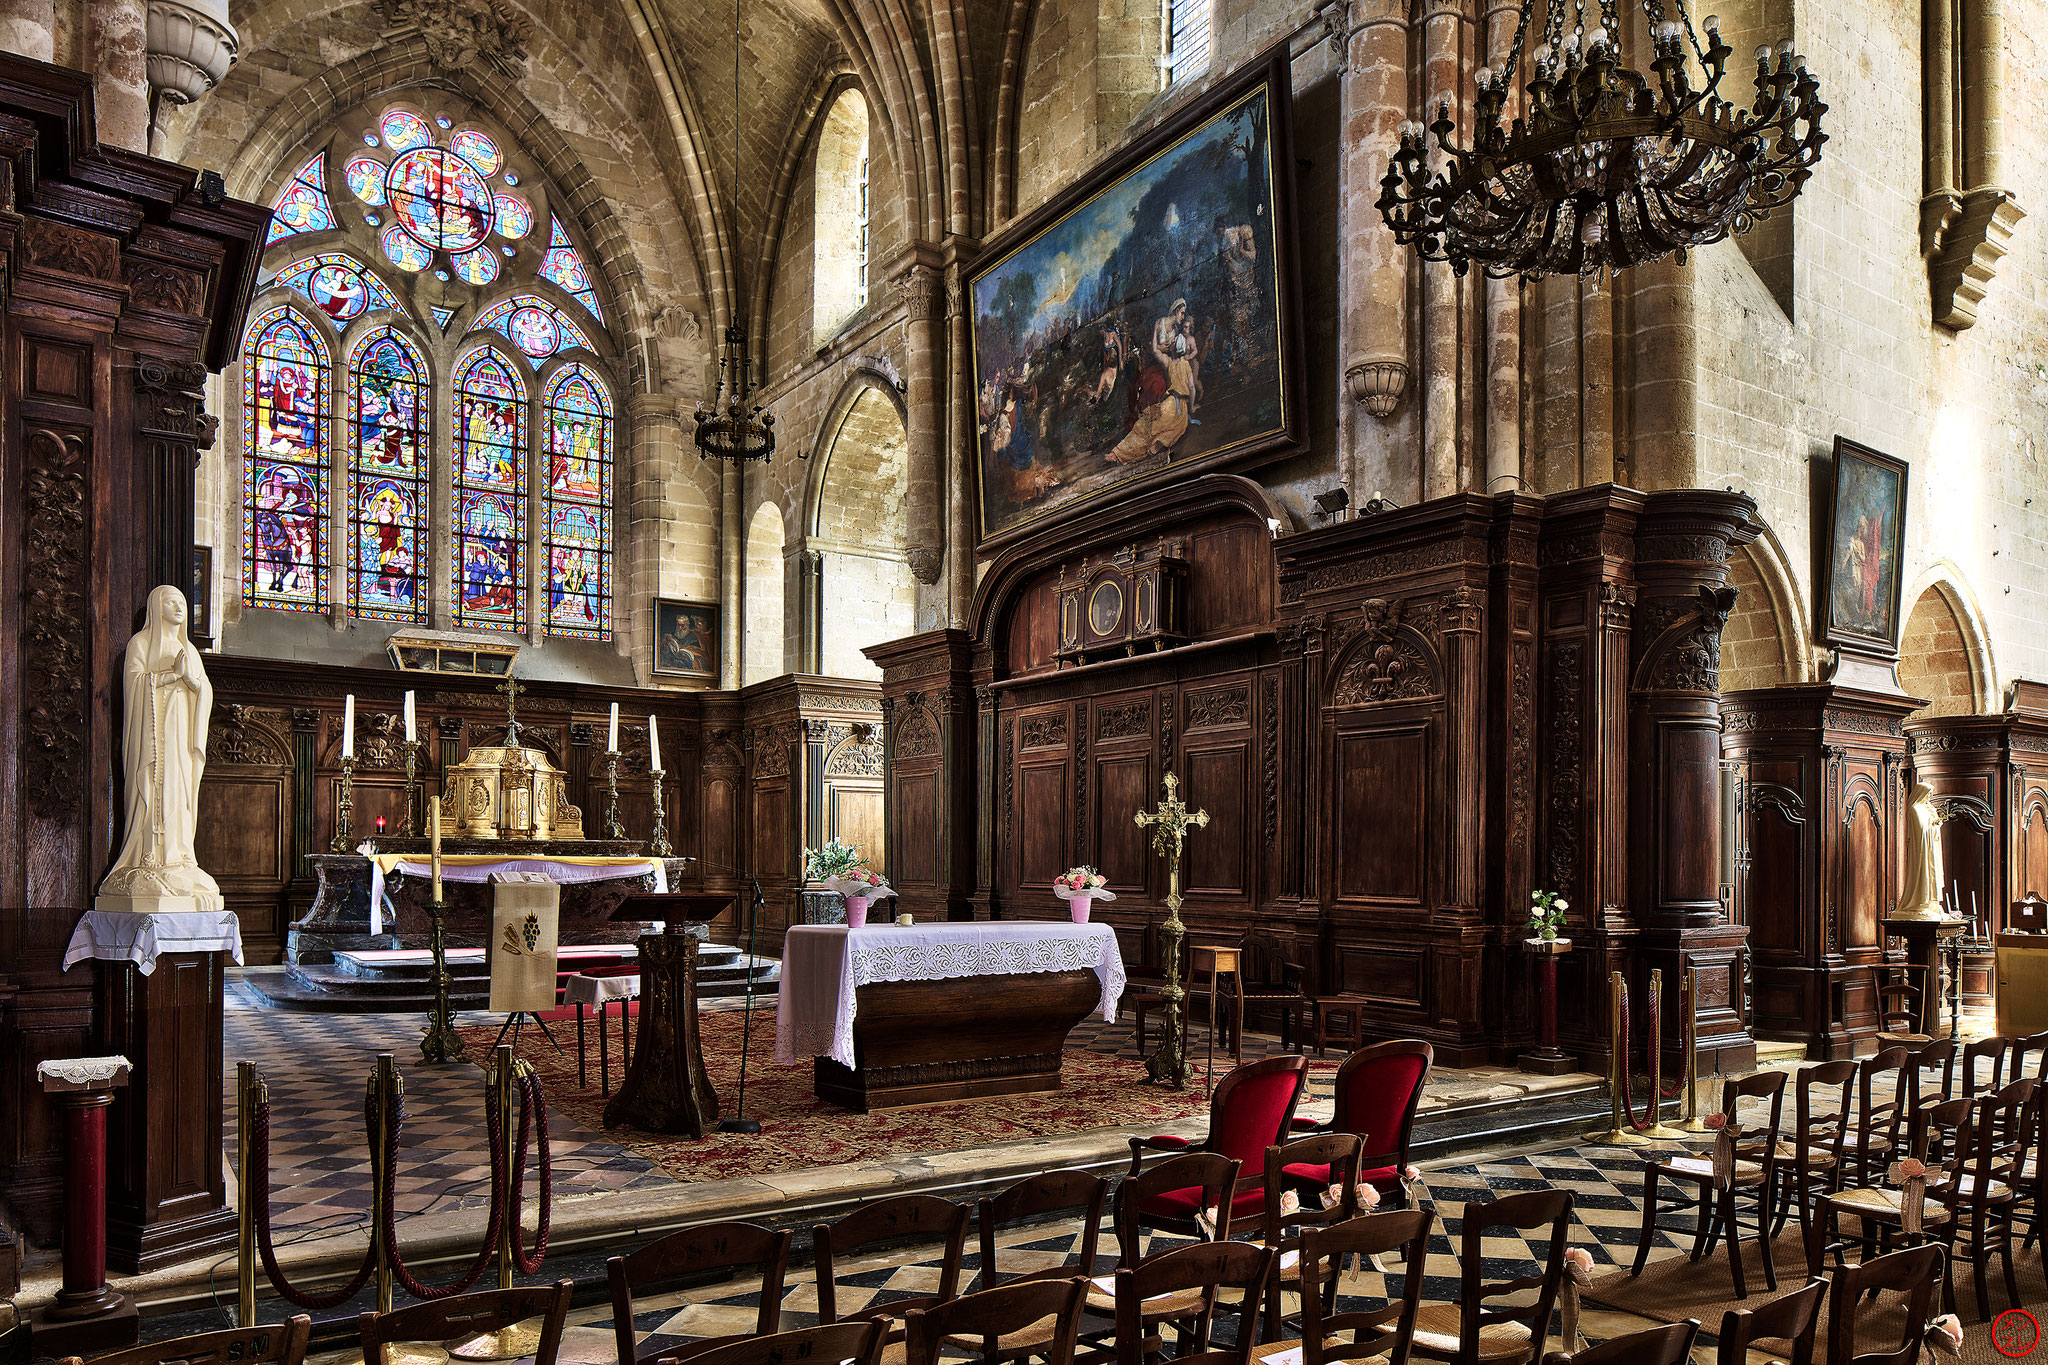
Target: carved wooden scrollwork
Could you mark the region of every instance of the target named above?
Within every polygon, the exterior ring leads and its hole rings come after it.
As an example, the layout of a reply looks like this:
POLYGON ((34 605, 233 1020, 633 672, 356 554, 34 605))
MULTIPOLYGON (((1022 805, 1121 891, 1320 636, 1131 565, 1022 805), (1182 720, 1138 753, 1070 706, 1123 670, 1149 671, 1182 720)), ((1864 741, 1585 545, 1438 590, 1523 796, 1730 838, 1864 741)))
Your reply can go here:
POLYGON ((27 804, 34 813, 54 819, 65 815, 75 801, 84 761, 86 670, 90 622, 85 593, 89 580, 85 441, 80 434, 38 429, 27 433, 26 452, 22 650, 22 706, 27 804))

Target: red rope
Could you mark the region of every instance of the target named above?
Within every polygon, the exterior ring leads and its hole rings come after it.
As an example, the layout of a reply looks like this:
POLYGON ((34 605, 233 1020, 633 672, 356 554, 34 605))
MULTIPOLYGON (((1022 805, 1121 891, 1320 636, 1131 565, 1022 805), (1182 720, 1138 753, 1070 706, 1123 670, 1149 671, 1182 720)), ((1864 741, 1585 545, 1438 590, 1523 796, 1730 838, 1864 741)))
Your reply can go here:
MULTIPOLYGON (((324 1295, 311 1294, 291 1284, 278 1263, 273 1243, 271 1219, 269 1144, 270 1106, 266 1087, 255 1105, 249 1152, 243 1157, 250 1165, 258 1248, 264 1271, 279 1295, 299 1307, 317 1312, 339 1306, 359 1293, 375 1272, 375 1233, 353 1278, 337 1292, 324 1295)), ((375 1140, 375 1097, 372 1091, 365 1099, 365 1131, 374 1145, 375 1140)))
POLYGON ((519 1067, 518 1078, 521 1094, 519 1139, 517 1158, 510 1175, 512 1231, 511 1244, 514 1263, 522 1274, 538 1274, 545 1259, 551 1227, 551 1161, 546 1106, 540 1082, 532 1068, 522 1063, 519 1067), (528 1257, 523 1246, 523 1232, 520 1221, 523 1208, 523 1190, 529 1135, 536 1116, 538 1120, 539 1207, 533 1254, 528 1257))
POLYGON ((487 1098, 486 1106, 487 1131, 491 1154, 491 1199, 487 1233, 472 1263, 454 1283, 434 1288, 415 1278, 404 1264, 395 1233, 395 1178, 396 1156, 404 1115, 404 1101, 401 1089, 387 1115, 385 1156, 382 1167, 383 1234, 395 1280, 410 1294, 423 1301, 439 1300, 465 1291, 477 1283, 487 1269, 499 1239, 505 1202, 500 1195, 507 1184, 496 1103, 487 1098))

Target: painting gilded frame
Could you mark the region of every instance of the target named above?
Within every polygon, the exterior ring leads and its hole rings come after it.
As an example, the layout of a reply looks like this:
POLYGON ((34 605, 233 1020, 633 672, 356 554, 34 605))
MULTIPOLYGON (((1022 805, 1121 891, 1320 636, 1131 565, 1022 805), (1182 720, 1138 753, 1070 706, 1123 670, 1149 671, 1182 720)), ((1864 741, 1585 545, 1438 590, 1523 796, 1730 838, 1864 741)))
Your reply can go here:
POLYGON ((1822 580, 1821 639, 1827 645, 1896 655, 1901 621, 1905 519, 1910 471, 1906 462, 1837 435, 1835 442, 1822 580))
POLYGON ((657 677, 692 679, 716 683, 721 665, 720 607, 715 603, 656 597, 653 602, 654 618, 652 672, 657 677), (688 667, 690 645, 679 641, 677 650, 665 649, 674 630, 685 622, 694 627, 697 642, 702 645, 702 667, 688 667), (678 666, 679 652, 685 666, 678 666))
POLYGON ((981 556, 1023 539, 1054 518, 1068 520, 1139 492, 1218 470, 1246 468, 1302 450, 1304 426, 1303 347, 1289 60, 1284 42, 1222 80, 1167 121, 993 238, 967 276, 976 427, 973 454, 981 556))

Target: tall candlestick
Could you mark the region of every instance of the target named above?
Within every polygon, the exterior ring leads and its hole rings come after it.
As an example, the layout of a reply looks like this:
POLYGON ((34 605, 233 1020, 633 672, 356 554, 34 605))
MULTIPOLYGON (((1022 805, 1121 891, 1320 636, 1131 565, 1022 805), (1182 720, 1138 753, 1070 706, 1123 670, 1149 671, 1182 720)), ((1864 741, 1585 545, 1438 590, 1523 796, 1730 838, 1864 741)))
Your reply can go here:
POLYGON ((405 737, 406 741, 416 741, 415 726, 415 694, 411 689, 404 693, 403 703, 405 737))
POLYGON ((354 757, 353 742, 353 731, 355 708, 355 699, 353 694, 348 694, 345 699, 344 727, 342 745, 343 757, 354 757))
POLYGON ((619 747, 619 706, 617 702, 613 702, 610 707, 608 750, 615 753, 619 747))
POLYGON ((440 809, 440 797, 436 796, 430 799, 429 813, 432 884, 432 896, 435 901, 442 900, 442 879, 440 809))
POLYGON ((650 745, 650 768, 654 771, 661 771, 663 767, 659 747, 657 719, 651 714, 648 721, 650 745))

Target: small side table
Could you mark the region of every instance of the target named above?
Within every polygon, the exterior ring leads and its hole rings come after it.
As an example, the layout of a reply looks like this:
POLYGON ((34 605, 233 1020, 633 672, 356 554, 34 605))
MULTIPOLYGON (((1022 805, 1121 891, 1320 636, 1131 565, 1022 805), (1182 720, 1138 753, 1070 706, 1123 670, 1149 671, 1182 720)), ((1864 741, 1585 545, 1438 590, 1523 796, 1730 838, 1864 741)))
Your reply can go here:
POLYGON ((1325 1057, 1328 1044, 1334 1041, 1354 1050, 1363 1045, 1365 1012, 1368 1002, 1358 996, 1313 996, 1309 1002, 1309 1017, 1306 1035, 1302 1040, 1304 1046, 1311 1041, 1315 1044, 1317 1057, 1325 1057))
POLYGON ((1209 1000, 1207 1074, 1207 1085, 1213 1090, 1216 1033, 1218 1024, 1218 983, 1221 975, 1227 973, 1233 976, 1234 1021, 1231 1049, 1233 1064, 1242 1063, 1243 998, 1242 949, 1236 946, 1196 944, 1191 947, 1191 973, 1207 972, 1209 1000))
POLYGON ((563 1004, 573 1004, 577 1010, 579 1088, 587 1087, 587 1059, 584 1028, 585 1006, 595 1006, 600 1040, 601 1095, 609 1097, 609 1067, 606 1007, 616 1001, 620 1011, 622 1038, 622 1071, 630 1065, 631 1016, 628 1002, 639 999, 640 983, 636 967, 634 975, 610 975, 580 974, 567 978, 563 987, 563 1004))

